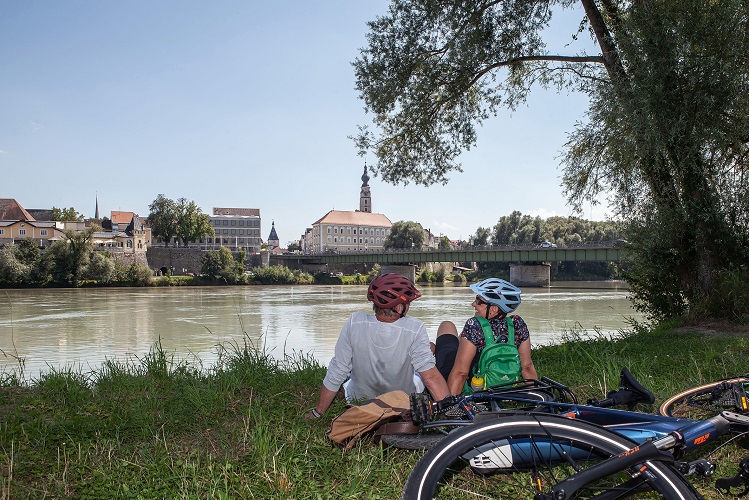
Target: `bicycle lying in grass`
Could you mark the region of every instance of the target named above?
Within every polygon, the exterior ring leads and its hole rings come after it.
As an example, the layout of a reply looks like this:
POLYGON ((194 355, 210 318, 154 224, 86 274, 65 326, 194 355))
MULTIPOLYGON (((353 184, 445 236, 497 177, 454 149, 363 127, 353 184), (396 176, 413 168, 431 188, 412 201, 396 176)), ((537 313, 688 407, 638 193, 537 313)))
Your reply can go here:
MULTIPOLYGON (((631 406, 637 402, 652 402, 654 398, 623 369, 622 387, 604 400, 578 404, 569 390, 560 392, 569 400, 560 401, 558 397, 539 399, 536 394, 553 393, 556 383, 546 380, 530 383, 519 391, 507 387, 436 403, 424 402, 421 396, 414 395, 412 412, 423 428, 439 428, 440 423, 453 430, 432 446, 416 465, 407 480, 403 494, 405 499, 450 498, 531 498, 537 500, 648 498, 685 499, 703 498, 684 476, 691 474, 712 475, 716 465, 704 457, 682 462, 685 454, 731 433, 745 433, 749 427, 749 411, 746 394, 747 378, 740 377, 690 390, 668 399, 659 409, 667 415, 652 415, 610 407, 619 404, 631 406), (699 411, 707 417, 701 420, 671 416, 683 412, 699 411), (467 419, 452 419, 440 420, 441 416, 461 410, 467 419), (506 402, 526 407, 519 410, 495 410, 506 402), (483 407, 489 406, 489 411, 476 411, 483 407), (523 393, 535 393, 527 398, 523 393)), ((733 488, 749 489, 749 460, 743 460, 739 474, 732 478, 719 479, 716 486, 727 494, 733 488)))

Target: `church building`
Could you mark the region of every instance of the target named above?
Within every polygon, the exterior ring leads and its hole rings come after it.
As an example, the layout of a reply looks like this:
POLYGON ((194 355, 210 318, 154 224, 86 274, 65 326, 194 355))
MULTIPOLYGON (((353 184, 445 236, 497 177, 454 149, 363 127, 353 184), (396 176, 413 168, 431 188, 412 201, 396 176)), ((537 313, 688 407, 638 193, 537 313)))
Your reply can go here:
POLYGON ((348 253, 372 251, 381 251, 392 226, 391 222, 385 215, 372 212, 372 208, 370 188, 368 184, 369 178, 365 163, 360 194, 360 210, 350 211, 331 210, 321 218, 312 224, 312 229, 306 231, 304 237, 304 250, 308 253, 348 253))

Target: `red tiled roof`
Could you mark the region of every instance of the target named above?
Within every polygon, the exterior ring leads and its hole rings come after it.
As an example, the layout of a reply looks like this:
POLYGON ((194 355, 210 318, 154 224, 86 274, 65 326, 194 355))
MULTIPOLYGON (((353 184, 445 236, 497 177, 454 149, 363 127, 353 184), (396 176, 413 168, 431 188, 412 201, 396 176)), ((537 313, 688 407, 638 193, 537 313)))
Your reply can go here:
POLYGON ((133 212, 115 211, 111 211, 111 221, 114 223, 127 225, 132 221, 134 213, 133 212))
POLYGON ((369 226, 392 227, 391 221, 383 214, 357 211, 343 211, 332 210, 313 224, 330 224, 353 225, 369 226))
POLYGON ((14 199, 0 199, 0 220, 20 220, 35 221, 35 218, 30 214, 14 199))

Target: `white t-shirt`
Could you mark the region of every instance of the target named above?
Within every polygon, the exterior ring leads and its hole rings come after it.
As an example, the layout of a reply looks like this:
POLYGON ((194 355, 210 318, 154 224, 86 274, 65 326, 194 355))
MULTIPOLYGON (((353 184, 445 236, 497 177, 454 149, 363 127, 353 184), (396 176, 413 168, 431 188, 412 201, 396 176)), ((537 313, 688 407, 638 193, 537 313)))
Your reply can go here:
POLYGON ((402 390, 408 393, 416 392, 414 381, 414 372, 420 373, 435 367, 435 359, 430 349, 429 340, 424 323, 418 319, 407 316, 390 323, 378 321, 373 313, 356 312, 346 321, 342 329, 323 383, 326 388, 335 392, 348 377, 352 379, 347 391, 353 399, 362 400, 370 399, 393 390, 402 390))

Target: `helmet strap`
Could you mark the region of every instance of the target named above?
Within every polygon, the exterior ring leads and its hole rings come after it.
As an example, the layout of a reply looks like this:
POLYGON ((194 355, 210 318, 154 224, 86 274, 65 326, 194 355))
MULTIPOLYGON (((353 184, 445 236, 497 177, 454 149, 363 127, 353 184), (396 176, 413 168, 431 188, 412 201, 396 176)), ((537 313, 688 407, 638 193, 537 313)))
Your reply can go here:
POLYGON ((400 318, 403 318, 406 314, 410 304, 406 303, 401 305, 403 306, 402 311, 402 312, 398 313, 400 314, 400 318))
POLYGON ((487 304, 486 317, 487 320, 501 317, 502 315, 501 311, 498 306, 487 304), (497 314, 493 316, 492 317, 492 318, 489 317, 490 311, 492 307, 496 307, 497 309, 497 314))

